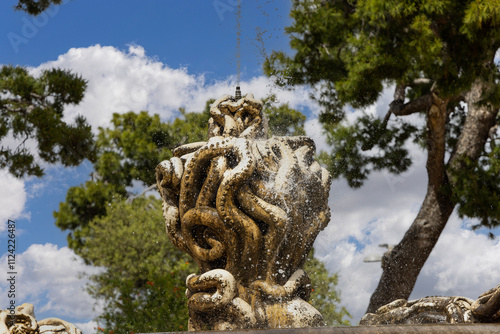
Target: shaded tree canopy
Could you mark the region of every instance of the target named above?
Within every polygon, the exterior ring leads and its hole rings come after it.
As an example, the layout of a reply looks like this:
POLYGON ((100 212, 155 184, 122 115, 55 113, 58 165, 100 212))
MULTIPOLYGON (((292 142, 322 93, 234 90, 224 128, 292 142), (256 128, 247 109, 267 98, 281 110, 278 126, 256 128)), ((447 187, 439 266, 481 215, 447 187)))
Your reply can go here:
POLYGON ((323 109, 320 119, 332 149, 321 156, 335 177, 345 177, 351 186, 358 188, 373 170, 385 169, 396 174, 407 170, 412 161, 405 144, 409 139, 419 142, 427 151, 428 190, 420 211, 400 243, 384 257, 382 277, 367 310, 373 313, 378 307, 397 299, 409 297, 418 275, 456 206, 460 215, 479 219, 481 226, 492 227, 500 225, 500 175, 498 171, 498 112, 500 104, 499 68, 494 59, 500 44, 500 2, 487 0, 464 1, 432 0, 407 1, 359 0, 294 0, 291 12, 293 23, 287 29, 295 52, 292 57, 282 52, 274 52, 265 63, 264 70, 282 85, 308 84, 317 87, 317 98, 323 109), (352 124, 345 119, 350 107, 361 108, 374 104, 385 88, 394 90, 393 99, 383 120, 366 114, 352 124), (410 123, 406 116, 415 114, 426 118, 423 127, 410 123))
POLYGON ((0 68, 0 138, 2 142, 0 149, 0 168, 8 168, 10 172, 17 177, 28 175, 43 176, 43 170, 32 151, 28 146, 32 141, 36 142, 38 155, 41 160, 48 163, 60 163, 66 166, 74 166, 79 164, 86 158, 94 160, 94 142, 90 126, 82 116, 78 116, 73 124, 66 123, 63 119, 64 108, 71 104, 78 104, 83 98, 86 87, 86 81, 79 76, 68 71, 58 69, 44 70, 39 77, 34 77, 24 67, 4 66, 0 68))

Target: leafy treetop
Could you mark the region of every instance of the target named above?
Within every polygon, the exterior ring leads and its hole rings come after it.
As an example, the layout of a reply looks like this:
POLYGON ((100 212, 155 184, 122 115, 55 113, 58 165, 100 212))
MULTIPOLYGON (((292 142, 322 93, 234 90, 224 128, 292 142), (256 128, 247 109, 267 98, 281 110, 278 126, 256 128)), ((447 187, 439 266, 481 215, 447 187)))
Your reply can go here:
POLYGON ((42 161, 50 163, 61 163, 65 166, 76 166, 86 158, 94 161, 94 142, 90 127, 82 116, 76 117, 74 124, 68 124, 62 119, 65 106, 71 104, 78 104, 83 98, 86 87, 86 81, 79 76, 68 71, 56 69, 44 70, 39 77, 35 78, 24 67, 2 66, 0 70, 0 139, 5 140, 12 137, 16 145, 4 145, 3 141, 0 150, 0 168, 7 167, 14 176, 19 177, 26 175, 43 176, 43 169, 28 146, 32 140, 36 142, 38 156, 42 161))

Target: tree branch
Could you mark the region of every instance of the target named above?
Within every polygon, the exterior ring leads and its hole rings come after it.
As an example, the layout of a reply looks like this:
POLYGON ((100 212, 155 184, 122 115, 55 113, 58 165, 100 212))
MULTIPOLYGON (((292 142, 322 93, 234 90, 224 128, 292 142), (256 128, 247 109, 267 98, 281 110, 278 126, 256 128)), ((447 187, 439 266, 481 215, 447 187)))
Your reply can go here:
MULTIPOLYGON (((455 148, 448 162, 448 166, 452 169, 457 169, 461 168, 465 157, 476 162, 484 150, 484 147, 490 135, 495 133, 496 119, 499 109, 491 110, 488 105, 480 104, 486 84, 479 79, 472 84, 471 88, 464 96, 468 109, 467 115, 455 148)), ((453 186, 454 180, 452 176, 448 175, 453 186)), ((449 174, 450 168, 447 168, 449 174)))
MULTIPOLYGON (((388 111, 384 118, 383 124, 386 125, 392 113, 396 116, 406 116, 415 113, 419 112, 426 111, 431 107, 432 103, 432 94, 427 94, 422 96, 407 103, 404 103, 405 97, 405 93, 406 85, 397 85, 395 89, 394 96, 394 100, 390 103, 388 111)), ((423 78, 421 80, 429 80, 423 78)))

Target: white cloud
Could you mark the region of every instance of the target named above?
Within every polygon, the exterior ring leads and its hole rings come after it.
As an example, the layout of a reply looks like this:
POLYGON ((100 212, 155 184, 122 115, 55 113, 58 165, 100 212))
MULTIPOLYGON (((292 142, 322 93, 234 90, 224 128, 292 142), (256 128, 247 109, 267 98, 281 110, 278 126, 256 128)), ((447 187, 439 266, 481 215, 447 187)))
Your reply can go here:
POLYGON ((98 327, 97 322, 93 321, 88 321, 90 322, 82 323, 74 323, 74 325, 82 331, 82 334, 89 334, 98 333, 98 327))
MULTIPOLYGON (((34 304, 37 317, 40 320, 46 317, 56 317, 64 319, 68 317, 83 319, 94 318, 99 310, 93 312, 94 300, 84 291, 88 280, 80 276, 84 273, 93 274, 99 272, 98 268, 88 266, 67 247, 60 247, 49 243, 43 244, 33 244, 24 252, 16 256, 16 304, 29 303, 34 304)), ((7 288, 6 273, 4 273, 0 282, 0 291, 5 297, 7 288)), ((7 263, 7 252, 0 259, 0 263, 7 263)))
POLYGON ((478 234, 465 227, 461 220, 454 214, 450 220, 443 234, 435 248, 431 254, 431 258, 423 269, 423 275, 432 279, 435 283, 435 291, 443 295, 457 294, 476 299, 478 295, 500 283, 500 240, 492 240, 483 234, 478 234))
MULTIPOLYGON (((180 107, 185 107, 189 111, 202 111, 208 99, 221 97, 226 94, 234 94, 235 78, 231 77, 225 80, 207 84, 204 75, 190 74, 187 68, 174 69, 156 59, 147 56, 144 49, 140 46, 130 46, 126 52, 110 46, 95 45, 87 48, 72 48, 65 54, 59 56, 57 60, 45 63, 31 71, 36 74, 43 69, 55 67, 70 70, 88 80, 88 87, 84 99, 80 105, 66 107, 65 116, 66 120, 71 121, 78 114, 84 115, 93 127, 109 125, 113 113, 147 110, 152 113, 156 113, 166 120, 171 120, 180 107)), ((276 94, 278 101, 287 102, 293 107, 300 107, 317 108, 315 104, 309 100, 309 90, 302 87, 291 91, 275 88, 268 78, 262 76, 240 83, 244 94, 251 92, 258 98, 263 98, 272 93, 276 94)))
POLYGON ((305 121, 304 127, 307 135, 308 136, 315 141, 316 147, 316 152, 318 153, 322 151, 328 151, 329 146, 326 141, 326 136, 323 135, 323 128, 321 123, 320 123, 318 118, 310 118, 305 121))
POLYGON ((7 226, 8 219, 14 220, 22 216, 27 196, 23 181, 12 176, 5 168, 0 171, 0 189, 2 189, 2 196, 0 196, 0 234, 3 238, 5 236, 4 232, 7 226))

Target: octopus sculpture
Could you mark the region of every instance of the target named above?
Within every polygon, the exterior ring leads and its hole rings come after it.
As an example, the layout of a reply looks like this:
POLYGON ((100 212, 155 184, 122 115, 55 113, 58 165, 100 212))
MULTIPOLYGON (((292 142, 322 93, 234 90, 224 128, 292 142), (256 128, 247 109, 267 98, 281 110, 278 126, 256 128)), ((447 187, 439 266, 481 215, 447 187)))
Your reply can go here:
POLYGON ((200 272, 187 277, 187 294, 190 319, 189 330, 301 327, 318 326, 324 323, 321 314, 307 302, 311 291, 310 281, 306 273, 301 269, 317 235, 330 221, 328 197, 331 180, 330 174, 314 160, 315 146, 311 139, 304 136, 267 138, 267 122, 262 111, 263 103, 249 94, 243 97, 225 96, 215 101, 210 110, 211 117, 208 126, 208 141, 183 145, 173 150, 173 158, 158 165, 156 171, 157 185, 162 198, 167 234, 175 246, 190 255, 198 265, 200 272))
POLYGON ((34 313, 34 306, 31 304, 25 303, 14 308, 12 311, 8 309, 4 310, 0 310, 0 333, 3 334, 81 334, 81 331, 74 325, 58 318, 48 318, 37 322, 34 313))

